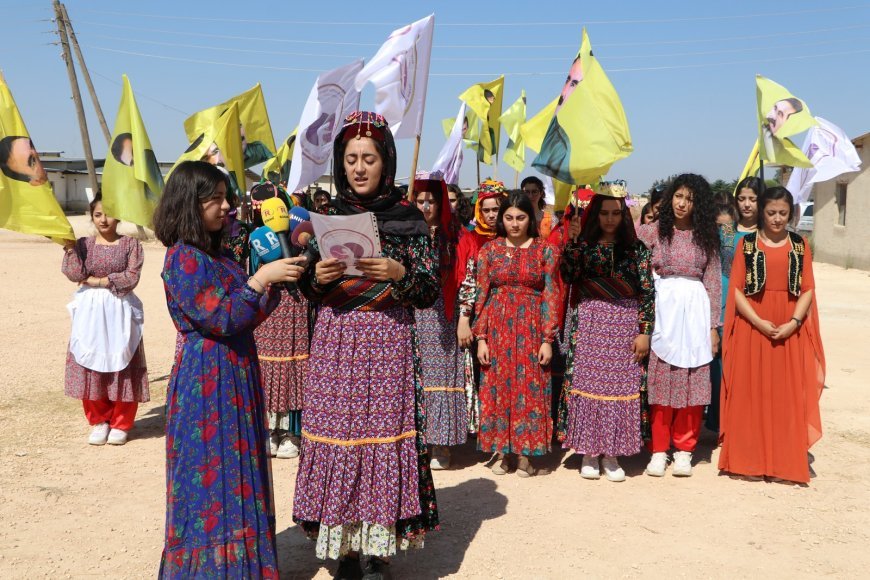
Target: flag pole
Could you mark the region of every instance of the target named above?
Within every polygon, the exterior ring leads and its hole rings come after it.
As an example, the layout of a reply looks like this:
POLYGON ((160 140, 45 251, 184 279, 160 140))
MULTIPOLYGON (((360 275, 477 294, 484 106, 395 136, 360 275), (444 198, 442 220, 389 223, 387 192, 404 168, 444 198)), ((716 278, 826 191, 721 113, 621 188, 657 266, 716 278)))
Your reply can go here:
POLYGON ((514 189, 516 189, 518 188, 519 176, 519 171, 515 171, 515 176, 514 189))
POLYGON ((407 198, 409 202, 414 203, 414 183, 417 169, 419 152, 421 139, 421 134, 418 133, 415 137, 415 143, 410 175, 409 178, 409 182, 407 198))
POLYGON ((478 186, 481 182, 480 173, 480 161, 478 157, 476 161, 477 175, 477 182, 478 186))

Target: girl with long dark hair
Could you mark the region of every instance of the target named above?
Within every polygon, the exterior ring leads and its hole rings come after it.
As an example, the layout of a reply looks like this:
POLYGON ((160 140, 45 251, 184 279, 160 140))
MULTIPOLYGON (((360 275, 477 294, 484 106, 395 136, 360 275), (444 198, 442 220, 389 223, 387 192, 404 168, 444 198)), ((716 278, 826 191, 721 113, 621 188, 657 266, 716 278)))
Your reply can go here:
POLYGON ((636 237, 630 213, 624 199, 599 195, 594 197, 584 215, 579 239, 569 242, 562 256, 561 269, 565 283, 578 285, 580 295, 576 329, 573 337, 574 363, 569 384, 567 445, 584 456, 580 475, 586 479, 599 479, 601 467, 609 481, 624 481, 625 473, 618 463, 617 456, 634 455, 640 451, 642 441, 641 426, 641 385, 655 314, 654 290, 650 252, 636 237))
POLYGON ((671 445, 675 446, 673 475, 686 477, 692 474, 692 455, 699 436, 704 406, 711 402, 710 363, 718 350, 721 304, 721 274, 715 200, 707 181, 698 174, 681 174, 670 183, 662 201, 657 222, 641 226, 638 236, 651 251, 655 280, 655 319, 648 370, 648 393, 650 408, 652 457, 646 469, 648 475, 659 477, 665 475, 671 445))
POLYGON ((167 182, 153 218, 157 238, 168 248, 162 274, 169 313, 180 335, 180 345, 168 384, 166 437, 167 505, 164 547, 159 574, 161 578, 219 577, 246 578, 278 578, 275 538, 275 520, 264 403, 253 330, 278 305, 279 282, 296 282, 302 273, 301 258, 282 259, 266 265, 250 276, 222 246, 224 221, 230 206, 227 201, 228 179, 218 168, 201 161, 186 161, 176 167, 167 182))
POLYGON ((477 355, 482 368, 480 395, 480 425, 478 444, 481 450, 499 455, 492 469, 495 474, 502 475, 510 471, 510 455, 519 455, 517 474, 524 478, 536 474, 529 457, 549 453, 553 427, 550 411, 551 401, 549 364, 552 358, 552 345, 558 329, 559 295, 556 279, 558 271, 558 250, 539 238, 534 208, 526 195, 514 192, 501 206, 496 224, 498 237, 484 245, 479 254, 477 272, 478 297, 473 331, 477 341, 477 355))

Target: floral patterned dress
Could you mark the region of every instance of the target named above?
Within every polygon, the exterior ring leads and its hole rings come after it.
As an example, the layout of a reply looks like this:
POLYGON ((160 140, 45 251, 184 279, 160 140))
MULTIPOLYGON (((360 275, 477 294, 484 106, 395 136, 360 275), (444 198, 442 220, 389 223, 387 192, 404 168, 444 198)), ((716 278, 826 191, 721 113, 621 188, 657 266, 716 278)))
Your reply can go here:
MULTIPOLYGON (((440 292, 436 250, 428 235, 397 235, 381 233, 382 255, 403 263, 407 274, 397 282, 378 282, 364 278, 346 276, 322 287, 313 280, 313 267, 300 279, 300 287, 312 301, 321 304, 311 343, 302 425, 302 445, 294 498, 293 519, 316 542, 315 553, 319 559, 338 559, 349 551, 359 551, 364 555, 391 556, 399 549, 422 547, 425 532, 438 528, 437 507, 424 434, 425 418, 419 358, 414 356, 414 309, 431 307, 440 292)), ((316 251, 317 240, 310 241, 316 251)))
POLYGON ((583 455, 632 455, 640 451, 644 422, 649 423, 643 408, 643 382, 645 365, 636 363, 631 356, 632 343, 638 334, 651 334, 655 315, 655 302, 650 253, 639 240, 620 253, 613 243, 568 243, 562 256, 561 271, 567 284, 577 284, 581 296, 577 311, 578 324, 571 341, 575 360, 567 387, 568 405, 567 445, 583 455))
POLYGON ((238 578, 278 578, 275 542, 275 521, 265 412, 253 330, 278 305, 277 288, 262 297, 246 284, 245 271, 228 256, 214 258, 189 245, 179 243, 168 249, 162 274, 169 313, 183 339, 173 367, 167 393, 167 502, 166 535, 160 571, 161 578, 223 577, 238 578))
POLYGON ((480 391, 480 416, 479 447, 482 451, 528 455, 541 455, 550 451, 553 424, 550 416, 551 392, 549 369, 538 364, 538 352, 542 343, 555 341, 558 326, 559 296, 556 279, 558 268, 558 251, 548 243, 535 238, 528 248, 508 247, 505 239, 497 238, 483 245, 478 259, 476 317, 473 328, 475 337, 487 339, 491 364, 483 369, 480 391))
MULTIPOLYGON (((140 242, 134 238, 121 236, 116 244, 110 245, 96 244, 95 236, 77 239, 75 248, 66 253, 63 260, 62 271, 72 282, 82 282, 90 276, 108 278, 108 290, 117 296, 123 296, 133 291, 139 282, 144 256, 140 242)), ((139 345, 127 368, 117 372, 98 372, 79 365, 71 353, 67 354, 65 374, 65 394, 72 398, 97 401, 146 402, 150 400, 149 387, 143 341, 139 345)))

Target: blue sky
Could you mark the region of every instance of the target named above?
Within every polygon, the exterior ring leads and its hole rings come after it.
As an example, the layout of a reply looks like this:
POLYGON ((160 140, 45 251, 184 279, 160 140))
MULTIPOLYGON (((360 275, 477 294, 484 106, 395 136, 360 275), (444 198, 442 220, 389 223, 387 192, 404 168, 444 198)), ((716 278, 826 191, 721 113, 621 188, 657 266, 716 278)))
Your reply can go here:
MULTIPOLYGON (((611 2, 368 2, 202 2, 68 0, 67 6, 111 130, 120 97, 122 72, 129 76, 158 159, 174 160, 186 146, 182 124, 185 117, 262 82, 276 141, 285 138, 297 123, 309 91, 319 71, 332 69, 359 57, 370 58, 393 29, 435 11, 436 27, 419 168, 431 166, 444 141, 440 120, 456 115, 459 94, 468 86, 505 74, 505 108, 525 89, 530 117, 558 94, 581 39, 581 27, 586 24, 595 53, 622 98, 634 142, 635 153, 614 165, 608 177, 627 179, 631 192, 644 192, 655 179, 686 170, 728 180, 738 177, 756 134, 754 74, 761 74, 781 83, 806 102, 813 113, 839 125, 852 137, 870 131, 870 116, 863 107, 870 92, 870 2, 849 1, 611 2)), ((51 2, 0 0, 0 64, 38 149, 81 156, 82 148, 67 77, 53 30, 51 2)), ((95 155, 104 156, 107 149, 81 80, 95 155)), ((407 176, 411 164, 411 141, 399 142, 399 176, 407 176)), ((476 177, 473 153, 468 150, 460 184, 473 188, 476 177)), ((502 163, 496 174, 512 187, 514 171, 502 163)), ((363 109, 373 104, 373 88, 363 91, 363 109)), ((495 172, 490 166, 480 166, 483 178, 495 172)), ((535 154, 527 150, 527 167, 535 154)))

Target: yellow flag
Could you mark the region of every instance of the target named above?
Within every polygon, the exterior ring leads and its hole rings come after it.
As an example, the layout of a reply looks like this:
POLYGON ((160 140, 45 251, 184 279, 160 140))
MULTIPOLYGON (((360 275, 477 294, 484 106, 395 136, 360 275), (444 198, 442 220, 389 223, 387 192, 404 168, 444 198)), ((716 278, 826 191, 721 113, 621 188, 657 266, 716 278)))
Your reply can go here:
POLYGON ((504 75, 490 82, 473 85, 459 96, 478 117, 482 122, 479 141, 478 160, 491 165, 493 157, 498 155, 498 151, 500 136, 500 125, 499 118, 502 112, 504 85, 504 75))
POLYGON ((101 185, 104 212, 110 216, 142 226, 150 226, 153 213, 163 189, 163 178, 138 108, 128 77, 124 74, 121 101, 116 119, 109 150, 106 156, 101 185))
MULTIPOLYGON (((480 126, 479 119, 476 113, 466 106, 465 121, 463 125, 463 142, 466 147, 476 150, 479 148, 480 134, 480 126)), ((455 118, 442 119, 442 129, 445 135, 445 138, 449 137, 455 122, 455 118)))
POLYGON ((276 148, 263 94, 259 83, 247 91, 230 99, 225 102, 194 114, 185 120, 184 126, 189 142, 194 142, 227 111, 232 103, 237 103, 245 162, 246 168, 259 164, 274 156, 276 148))
POLYGON ((0 227, 24 233, 50 237, 53 241, 62 244, 64 240, 76 240, 72 228, 54 196, 51 185, 10 91, 0 73, 0 227))
POLYGON ((543 142, 558 105, 559 97, 557 97, 539 112, 521 126, 520 131, 526 146, 537 153, 540 152, 543 142))
POLYGON ((759 139, 763 145, 759 151, 761 159, 772 164, 785 165, 795 167, 813 167, 806 155, 788 137, 802 132, 818 124, 805 102, 791 94, 786 88, 760 75, 756 75, 757 112, 759 123, 759 139))
POLYGON ((231 184, 237 195, 244 193, 246 186, 241 139, 238 129, 239 117, 237 103, 232 103, 226 113, 217 119, 213 125, 205 129, 203 134, 189 146, 187 150, 180 156, 173 167, 173 171, 181 162, 191 160, 201 160, 226 169, 229 173, 231 184))
POLYGON ((262 172, 262 177, 274 183, 286 184, 289 177, 293 153, 298 127, 297 127, 277 151, 276 156, 267 161, 263 167, 262 172))
POLYGON ((520 129, 526 119, 526 98, 525 91, 522 89, 520 98, 511 105, 500 117, 499 121, 505 128, 508 139, 508 143, 504 155, 504 161, 519 173, 525 168, 525 147, 523 138, 520 129))
POLYGON ((569 70, 568 77, 558 100, 555 115, 550 124, 539 154, 532 165, 541 172, 563 182, 577 184, 596 183, 607 173, 614 162, 628 156, 633 150, 628 124, 619 96, 592 52, 591 43, 584 27, 581 47, 569 70))
MULTIPOLYGON (((737 182, 738 184, 747 177, 754 176, 757 174, 760 168, 759 151, 759 147, 758 140, 756 140, 737 182)), ((736 197, 737 193, 736 187, 733 193, 736 197)))

